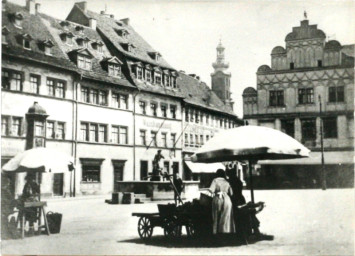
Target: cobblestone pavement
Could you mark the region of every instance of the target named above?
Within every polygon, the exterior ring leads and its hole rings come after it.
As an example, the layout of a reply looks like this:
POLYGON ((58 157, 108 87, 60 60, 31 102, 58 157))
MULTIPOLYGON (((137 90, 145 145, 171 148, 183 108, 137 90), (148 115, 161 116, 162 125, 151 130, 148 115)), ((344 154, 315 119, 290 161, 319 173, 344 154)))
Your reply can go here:
MULTIPOLYGON (((157 207, 155 203, 131 205, 111 205, 104 203, 104 197, 97 197, 89 199, 75 199, 49 200, 47 211, 63 212, 63 219, 61 233, 48 236, 44 235, 33 237, 28 237, 22 240, 8 240, 2 241, 2 254, 83 254, 87 255, 98 254, 151 254, 167 254, 232 255, 268 255, 272 254, 293 255, 354 255, 354 189, 330 189, 325 191, 319 190, 272 190, 255 192, 256 201, 266 201, 266 207, 258 216, 261 222, 261 231, 275 236, 274 241, 261 241, 247 245, 239 245, 233 242, 215 244, 213 240, 192 242, 185 237, 177 241, 169 241, 164 238, 162 230, 158 227, 154 230, 152 239, 147 243, 140 240, 137 231, 137 224, 138 218, 130 216, 132 212, 157 212, 157 207)), ((248 191, 244 191, 244 195, 249 195, 248 191)))

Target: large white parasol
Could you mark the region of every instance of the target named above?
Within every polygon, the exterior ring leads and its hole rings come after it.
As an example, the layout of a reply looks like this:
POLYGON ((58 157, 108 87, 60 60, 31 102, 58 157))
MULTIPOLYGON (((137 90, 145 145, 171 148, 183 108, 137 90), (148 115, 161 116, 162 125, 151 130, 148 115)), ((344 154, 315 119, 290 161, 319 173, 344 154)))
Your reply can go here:
POLYGON ((310 150, 308 149, 296 140, 286 134, 274 129, 260 126, 243 126, 219 132, 195 153, 190 159, 194 162, 198 162, 207 163, 240 160, 238 161, 249 160, 249 168, 251 188, 252 201, 254 201, 253 189, 252 185, 251 164, 255 163, 259 160, 266 160, 287 159, 309 157, 310 150))
POLYGON ((19 153, 6 163, 2 168, 3 171, 8 172, 45 172, 54 173, 63 172, 68 170, 68 165, 73 165, 73 157, 72 157, 65 153, 56 149, 47 148, 41 147, 30 149, 23 152, 19 153))

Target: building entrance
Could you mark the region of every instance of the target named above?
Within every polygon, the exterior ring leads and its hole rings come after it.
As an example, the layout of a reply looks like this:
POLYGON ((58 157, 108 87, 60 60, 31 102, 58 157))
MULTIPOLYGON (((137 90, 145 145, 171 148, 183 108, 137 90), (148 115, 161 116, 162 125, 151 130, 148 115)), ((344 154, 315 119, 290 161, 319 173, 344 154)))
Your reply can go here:
POLYGON ((54 174, 53 175, 53 195, 56 196, 62 196, 63 194, 64 176, 64 174, 62 173, 56 173, 54 174))

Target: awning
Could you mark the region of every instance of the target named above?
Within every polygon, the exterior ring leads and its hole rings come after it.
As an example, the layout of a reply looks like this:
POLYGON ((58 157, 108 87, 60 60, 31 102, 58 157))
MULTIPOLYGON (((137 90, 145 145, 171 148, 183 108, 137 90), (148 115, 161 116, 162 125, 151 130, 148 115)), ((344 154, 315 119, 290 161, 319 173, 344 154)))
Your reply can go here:
MULTIPOLYGON (((321 165, 321 152, 311 152, 309 158, 296 159, 284 160, 268 160, 258 161, 258 164, 263 165, 321 165)), ((352 151, 334 151, 332 152, 324 152, 324 161, 326 165, 332 164, 336 165, 337 164, 353 164, 354 162, 354 152, 352 151)))
POLYGON ((217 169, 225 169, 225 166, 221 163, 208 163, 210 164, 202 163, 194 163, 190 161, 185 161, 186 164, 193 173, 216 173, 217 169))

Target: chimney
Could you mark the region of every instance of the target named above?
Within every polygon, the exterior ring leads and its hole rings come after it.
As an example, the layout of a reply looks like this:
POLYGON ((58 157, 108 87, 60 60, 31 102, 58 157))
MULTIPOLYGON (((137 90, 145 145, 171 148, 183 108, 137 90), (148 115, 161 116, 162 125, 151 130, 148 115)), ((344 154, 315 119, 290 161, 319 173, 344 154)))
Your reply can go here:
POLYGON ((41 4, 40 3, 36 3, 35 6, 35 11, 37 15, 40 11, 41 4))
POLYGON ((89 27, 95 30, 96 30, 97 22, 97 20, 92 18, 90 18, 89 21, 89 27))
POLYGON ((26 0, 26 7, 30 14, 34 15, 35 13, 36 15, 35 6, 35 0, 26 0))
POLYGON ((114 15, 112 14, 111 13, 110 18, 114 19, 114 15))
POLYGON ((76 5, 85 12, 84 13, 88 12, 87 11, 87 2, 85 1, 81 2, 78 2, 74 4, 76 5))
POLYGON ((129 18, 124 18, 126 19, 121 19, 121 20, 125 25, 129 25, 129 18))

